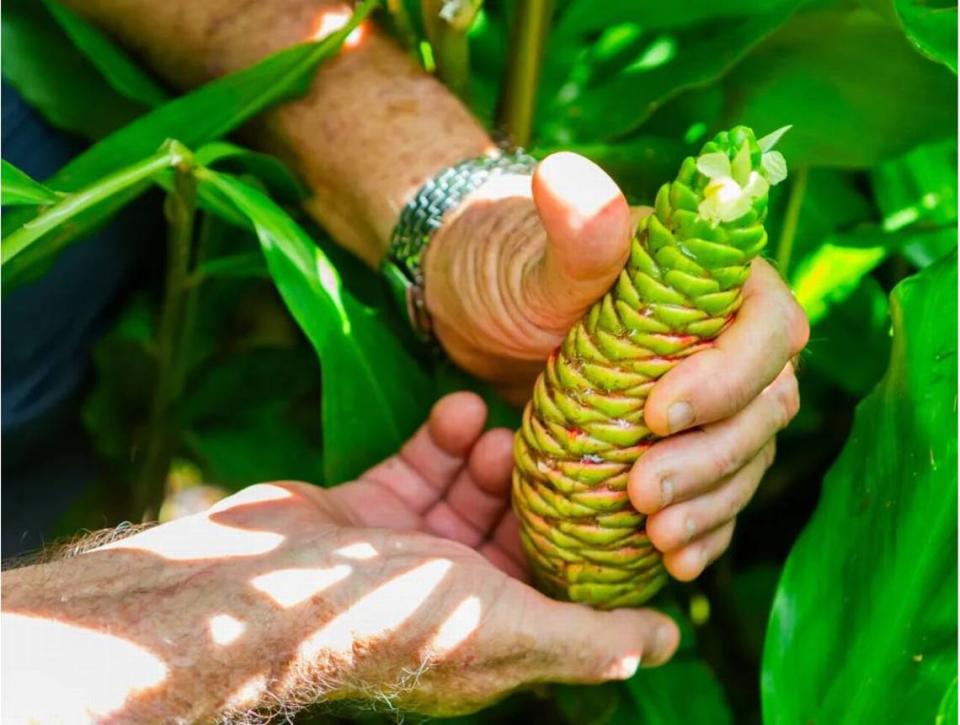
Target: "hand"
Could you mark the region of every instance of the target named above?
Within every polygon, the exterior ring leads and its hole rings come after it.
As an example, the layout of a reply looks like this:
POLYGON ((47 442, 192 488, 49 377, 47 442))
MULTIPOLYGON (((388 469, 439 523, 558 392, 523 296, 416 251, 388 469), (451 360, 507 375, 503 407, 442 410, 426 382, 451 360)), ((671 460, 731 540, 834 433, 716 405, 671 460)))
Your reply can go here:
POLYGON ((548 156, 537 167, 532 178, 517 176, 497 177, 480 188, 444 221, 428 246, 424 260, 425 294, 437 337, 450 357, 461 367, 482 378, 493 382, 510 401, 524 402, 549 353, 559 345, 570 328, 595 301, 608 291, 628 258, 633 226, 627 201, 612 179, 595 164, 576 154, 564 152, 548 156))
POLYGON ((206 512, 171 522, 70 559, 4 573, 4 634, 24 644, 20 651, 11 712, 67 721, 84 709, 99 717, 149 721, 211 719, 219 712, 239 712, 270 705, 288 710, 299 703, 361 697, 436 716, 473 711, 523 686, 550 681, 589 683, 629 677, 639 664, 656 665, 668 659, 677 645, 679 631, 668 617, 646 609, 600 612, 546 598, 522 582, 525 573, 516 524, 507 502, 511 464, 511 433, 501 429, 482 433, 486 410, 480 398, 461 392, 440 400, 428 420, 399 453, 352 483, 328 490, 298 483, 260 484, 221 501, 206 512))
POLYGON ((775 456, 775 434, 791 421, 799 409, 799 394, 792 359, 804 348, 809 335, 809 325, 803 312, 775 270, 764 260, 756 260, 744 290, 744 302, 735 320, 711 348, 682 361, 655 385, 645 405, 645 421, 652 431, 669 439, 657 443, 634 464, 628 484, 631 501, 638 510, 649 515, 646 528, 653 544, 664 553, 664 565, 675 578, 686 581, 695 578, 730 545, 736 517, 752 497, 775 456))

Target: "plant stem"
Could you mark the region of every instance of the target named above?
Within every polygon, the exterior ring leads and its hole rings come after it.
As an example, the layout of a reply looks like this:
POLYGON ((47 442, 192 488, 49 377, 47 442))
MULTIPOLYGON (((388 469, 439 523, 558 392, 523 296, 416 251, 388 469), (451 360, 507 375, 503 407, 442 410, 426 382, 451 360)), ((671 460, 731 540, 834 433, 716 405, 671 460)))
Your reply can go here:
POLYGON ((552 0, 521 0, 516 6, 512 27, 506 76, 497 115, 497 128, 513 146, 526 147, 530 142, 534 117, 536 97, 544 50, 552 17, 552 0))
POLYGON ((446 0, 421 0, 421 13, 427 37, 432 47, 439 77, 458 97, 466 101, 469 90, 470 70, 469 44, 467 37, 467 33, 482 4, 481 0, 464 0, 452 15, 445 12, 446 0))
POLYGON ((172 404, 179 398, 185 377, 182 369, 187 355, 180 349, 190 293, 188 283, 196 203, 196 182, 191 170, 178 168, 174 177, 173 189, 166 198, 165 212, 169 225, 167 263, 165 290, 157 341, 158 357, 158 375, 146 440, 146 450, 138 477, 134 484, 134 504, 145 521, 156 517, 163 500, 165 484, 175 441, 170 421, 172 404))
POLYGON ((808 171, 807 166, 800 166, 794 172, 792 185, 785 213, 783 225, 777 247, 776 262, 781 275, 786 279, 791 259, 799 216, 807 185, 808 171))

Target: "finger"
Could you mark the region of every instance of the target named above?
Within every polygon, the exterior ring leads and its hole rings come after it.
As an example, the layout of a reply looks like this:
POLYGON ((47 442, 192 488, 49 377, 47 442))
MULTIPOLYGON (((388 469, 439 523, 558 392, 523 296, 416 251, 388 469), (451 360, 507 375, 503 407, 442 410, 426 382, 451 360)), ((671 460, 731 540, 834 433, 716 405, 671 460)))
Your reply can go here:
POLYGON ((486 418, 486 406, 481 397, 469 392, 458 392, 446 396, 435 404, 427 421, 402 448, 398 456, 392 457, 369 471, 364 477, 387 487, 414 511, 424 512, 443 495, 465 463, 466 456, 481 434, 486 418))
POLYGON ((444 499, 437 506, 446 504, 461 518, 484 536, 497 524, 508 504, 513 462, 513 432, 503 428, 486 431, 472 449, 465 468, 460 473, 444 499))
POLYGON ((645 420, 650 429, 659 435, 665 435, 726 418, 740 410, 774 379, 790 359, 804 347, 810 333, 805 315, 776 271, 764 260, 754 260, 744 292, 743 304, 733 324, 717 340, 714 346, 682 361, 655 385, 645 405, 645 420))
POLYGON ((532 182, 533 199, 548 237, 547 248, 540 264, 534 268, 529 289, 533 303, 549 309, 567 324, 609 289, 625 263, 629 252, 631 225, 631 214, 625 198, 613 180, 598 166, 584 157, 568 152, 560 152, 547 157, 537 167, 532 182))
POLYGON ((538 679, 572 683, 594 683, 609 680, 629 679, 639 666, 655 666, 669 660, 679 643, 679 630, 669 617, 649 609, 624 609, 604 612, 591 609, 582 605, 557 602, 530 591, 531 604, 523 608, 518 628, 524 638, 536 643, 540 656, 536 659, 541 665, 538 679))
POLYGON ((679 581, 691 581, 701 574, 706 567, 722 555, 728 547, 732 539, 735 525, 735 521, 730 521, 678 551, 669 553, 664 555, 664 565, 668 572, 679 581))
POLYGON ((799 409, 799 390, 792 366, 788 363, 776 380, 738 414, 721 422, 706 426, 702 430, 687 432, 658 442, 641 457, 630 471, 627 490, 633 506, 643 513, 652 514, 672 504, 691 499, 713 489, 722 479, 743 467, 777 432, 787 426, 799 409))
POLYGON ((773 460, 775 449, 772 439, 756 456, 715 490, 686 502, 673 505, 647 518, 646 531, 655 547, 663 552, 675 552, 685 547, 705 533, 709 532, 734 519, 751 500, 764 474, 773 460))
POLYGON ((529 567, 520 536, 519 522, 514 512, 508 509, 501 518, 488 542, 481 546, 480 550, 482 554, 492 547, 502 552, 518 565, 523 573, 522 577, 516 577, 526 581, 529 577, 529 567))

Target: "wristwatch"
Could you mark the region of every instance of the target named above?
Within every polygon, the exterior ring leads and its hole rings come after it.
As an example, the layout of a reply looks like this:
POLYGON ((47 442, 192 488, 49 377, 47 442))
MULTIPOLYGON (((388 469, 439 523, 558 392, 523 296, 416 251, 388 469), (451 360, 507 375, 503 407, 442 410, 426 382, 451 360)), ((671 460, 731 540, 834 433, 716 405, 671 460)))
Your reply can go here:
POLYGON ((443 170, 423 185, 413 198, 404 208, 392 233, 389 248, 380 269, 396 304, 420 340, 428 342, 433 339, 431 318, 426 308, 422 267, 422 256, 433 234, 441 225, 445 214, 488 180, 497 176, 511 174, 530 175, 537 162, 533 157, 521 151, 511 153, 471 158, 443 170))

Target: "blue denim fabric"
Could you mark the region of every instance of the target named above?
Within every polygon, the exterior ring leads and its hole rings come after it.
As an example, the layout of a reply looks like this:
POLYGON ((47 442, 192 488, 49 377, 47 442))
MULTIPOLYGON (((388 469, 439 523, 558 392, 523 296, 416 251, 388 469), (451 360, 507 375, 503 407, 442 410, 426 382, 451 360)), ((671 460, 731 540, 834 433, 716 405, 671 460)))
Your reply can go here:
MULTIPOLYGON (((46 531, 83 492, 95 476, 95 462, 78 422, 79 391, 90 366, 90 349, 107 323, 106 313, 133 266, 143 236, 130 231, 135 220, 126 215, 89 238, 68 248, 42 278, 7 294, 0 306, 2 329, 2 361, 0 365, 3 499, 2 514, 2 555, 13 555, 40 546, 46 531)), ((39 181, 51 175, 84 147, 83 141, 51 129, 5 81, 2 86, 2 157, 39 181)))

